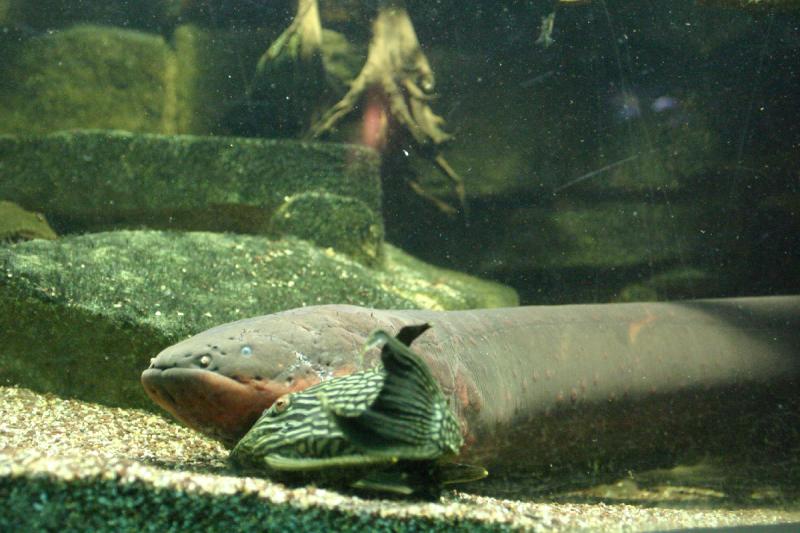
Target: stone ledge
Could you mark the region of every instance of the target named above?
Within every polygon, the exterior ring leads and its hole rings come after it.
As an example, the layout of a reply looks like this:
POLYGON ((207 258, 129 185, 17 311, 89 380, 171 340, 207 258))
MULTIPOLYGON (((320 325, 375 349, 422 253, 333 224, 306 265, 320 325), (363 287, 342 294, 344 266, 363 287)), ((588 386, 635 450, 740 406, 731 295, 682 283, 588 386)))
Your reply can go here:
POLYGON ((381 197, 378 154, 364 147, 327 143, 179 135, 137 134, 120 131, 98 130, 74 130, 40 136, 0 136, 0 198, 15 202, 28 209, 44 212, 58 232, 109 229, 115 227, 145 227, 260 233, 266 231, 270 214, 282 204, 287 196, 308 191, 320 191, 358 199, 380 217, 381 197))

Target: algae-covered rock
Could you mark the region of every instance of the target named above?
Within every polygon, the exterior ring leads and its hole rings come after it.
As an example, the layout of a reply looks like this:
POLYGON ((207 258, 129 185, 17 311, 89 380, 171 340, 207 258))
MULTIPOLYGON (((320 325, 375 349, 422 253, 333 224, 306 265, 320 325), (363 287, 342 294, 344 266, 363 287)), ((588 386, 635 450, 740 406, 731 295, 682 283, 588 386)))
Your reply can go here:
POLYGON ((652 289, 629 294, 626 299, 678 298, 711 296, 728 287, 748 264, 745 260, 724 259, 740 241, 746 227, 753 222, 748 210, 731 204, 728 195, 703 196, 703 209, 697 207, 697 197, 648 200, 631 196, 587 198, 573 201, 562 200, 543 206, 505 205, 482 206, 484 213, 471 219, 469 227, 444 227, 431 224, 427 228, 400 234, 392 223, 387 223, 388 239, 426 260, 456 265, 464 271, 510 284, 520 291, 521 301, 533 303, 556 303, 618 300, 624 287, 652 280, 652 289), (667 283, 660 275, 691 266, 703 272, 703 276, 681 275, 667 283), (447 230, 448 239, 439 237, 447 230))
POLYGON ((116 128, 134 131, 162 131, 164 120, 169 120, 164 107, 167 84, 166 75, 171 58, 169 46, 161 36, 117 28, 90 26, 79 26, 62 31, 42 34, 27 40, 11 53, 3 53, 3 61, 8 63, 3 72, 4 79, 0 86, 0 133, 41 133, 70 128, 116 128))
POLYGON ((409 267, 401 252, 392 250, 391 258, 399 257, 406 266, 375 271, 332 251, 292 238, 273 240, 264 237, 211 233, 140 231, 121 231, 65 237, 57 241, 31 241, 0 248, 0 384, 14 383, 44 391, 115 405, 153 408, 139 384, 139 376, 151 357, 177 340, 224 322, 313 304, 342 303, 384 308, 419 308, 451 309, 516 304, 515 293, 493 284, 463 277, 455 284, 448 283, 451 273, 430 268, 421 272, 409 267))
POLYGON ((519 299, 515 289, 496 282, 484 280, 464 273, 435 266, 415 258, 399 248, 388 243, 384 243, 385 260, 382 269, 386 280, 393 280, 396 292, 414 301, 417 307, 427 309, 465 309, 483 307, 506 307, 519 305, 519 299), (447 295, 447 301, 441 301, 443 295, 447 295))
POLYGON ((4 201, 0 201, 0 243, 7 242, 14 242, 24 240, 39 239, 53 240, 58 237, 46 221, 45 217, 41 214, 28 211, 11 202, 4 201))
POLYGON ((41 136, 17 137, 0 135, 0 197, 16 202, 27 208, 43 212, 60 232, 130 227, 213 230, 258 233, 265 231, 272 211, 284 202, 284 197, 310 190, 324 191, 357 199, 375 213, 380 213, 379 157, 371 150, 359 146, 279 140, 137 134, 115 131, 70 131, 41 136))
POLYGON ((75 128, 102 128, 155 133, 221 134, 246 131, 238 122, 254 120, 254 108, 246 97, 247 75, 230 75, 234 67, 239 71, 243 65, 254 65, 273 33, 262 29, 235 31, 220 29, 204 29, 191 25, 176 26, 169 43, 161 34, 85 24, 60 31, 43 33, 21 30, 19 23, 6 33, 0 33, 0 63, 4 63, 3 78, 0 82, 0 133, 26 134, 43 133, 75 128), (239 114, 231 111, 241 107, 239 114))
POLYGON ((621 290, 616 300, 624 302, 665 300, 672 299, 692 299, 706 297, 720 293, 720 281, 718 276, 704 270, 692 267, 676 267, 655 274, 644 281, 628 285, 621 290))
POLYGON ((616 300, 620 302, 659 301, 659 293, 652 288, 644 284, 638 283, 634 283, 623 288, 619 293, 616 300))
POLYGON ((375 265, 380 261, 383 232, 383 224, 380 215, 356 198, 321 192, 306 192, 288 197, 272 216, 270 228, 274 233, 291 235, 308 240, 321 247, 331 247, 337 251, 344 253, 367 265, 375 265))
POLYGON ((180 5, 186 3, 180 0, 119 0, 0 0, 0 22, 4 21, 3 14, 5 10, 8 23, 39 30, 49 30, 65 28, 77 23, 91 22, 157 31, 164 28, 169 19, 177 15, 180 5))
MULTIPOLYGON (((563 204, 559 209, 535 208, 522 208, 511 211, 503 223, 518 230, 513 233, 506 233, 494 241, 493 253, 483 258, 485 269, 493 269, 492 261, 496 261, 505 269, 521 270, 533 268, 578 268, 582 267, 615 268, 675 261, 706 244, 706 238, 698 229, 711 230, 711 226, 704 224, 704 213, 698 213, 694 206, 683 204, 649 204, 643 201, 610 201, 587 205, 577 203, 563 204), (519 254, 519 249, 526 249, 528 253, 519 254)), ((488 234, 492 228, 484 228, 488 234)))

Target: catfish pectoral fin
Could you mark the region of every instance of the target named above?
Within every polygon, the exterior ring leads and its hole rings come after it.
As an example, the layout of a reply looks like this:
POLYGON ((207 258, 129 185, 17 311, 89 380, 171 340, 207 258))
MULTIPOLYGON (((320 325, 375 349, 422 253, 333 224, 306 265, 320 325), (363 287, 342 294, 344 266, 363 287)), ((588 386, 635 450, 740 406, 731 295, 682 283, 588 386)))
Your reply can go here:
POLYGON ((416 422, 401 420, 378 410, 368 410, 360 415, 354 416, 343 416, 333 411, 328 411, 335 423, 349 441, 372 454, 397 456, 405 460, 434 460, 442 455, 442 449, 431 439, 415 438, 415 434, 420 433, 416 422))
POLYGON ((405 496, 411 496, 414 492, 414 488, 409 485, 399 476, 393 473, 389 474, 382 472, 374 472, 367 476, 352 483, 350 487, 354 489, 361 490, 379 492, 385 492, 405 496))
POLYGON ((442 483, 447 485, 452 484, 464 483, 476 481, 484 478, 488 476, 488 471, 481 466, 449 462, 438 465, 440 479, 442 483))
POLYGON ((397 464, 385 469, 370 471, 361 478, 351 483, 350 486, 355 489, 389 493, 406 496, 414 496, 425 499, 432 500, 438 499, 444 486, 454 484, 475 481, 488 476, 487 470, 479 466, 450 462, 442 463, 427 461, 401 461, 397 464))
POLYGON ((401 461, 400 463, 385 469, 370 471, 361 478, 351 483, 350 487, 359 490, 388 493, 403 496, 412 496, 433 501, 440 497, 443 485, 440 480, 438 465, 430 461, 401 461))
POLYGON ((322 470, 341 468, 347 469, 364 466, 383 465, 391 465, 398 462, 398 458, 389 456, 347 455, 325 458, 302 458, 288 457, 277 454, 270 454, 263 458, 265 463, 270 469, 277 471, 308 472, 322 470))

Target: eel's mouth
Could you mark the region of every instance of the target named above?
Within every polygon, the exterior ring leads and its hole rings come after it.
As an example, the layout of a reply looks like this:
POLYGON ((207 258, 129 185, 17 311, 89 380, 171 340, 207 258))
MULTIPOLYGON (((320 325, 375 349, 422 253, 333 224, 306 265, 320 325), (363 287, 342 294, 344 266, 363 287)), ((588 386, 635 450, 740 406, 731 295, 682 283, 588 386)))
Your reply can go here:
POLYGON ((279 397, 285 394, 308 386, 313 383, 293 383, 291 387, 284 383, 263 379, 231 378, 216 372, 194 368, 149 368, 142 373, 141 380, 145 390, 152 400, 189 427, 220 441, 231 448, 246 434, 263 412, 279 397))

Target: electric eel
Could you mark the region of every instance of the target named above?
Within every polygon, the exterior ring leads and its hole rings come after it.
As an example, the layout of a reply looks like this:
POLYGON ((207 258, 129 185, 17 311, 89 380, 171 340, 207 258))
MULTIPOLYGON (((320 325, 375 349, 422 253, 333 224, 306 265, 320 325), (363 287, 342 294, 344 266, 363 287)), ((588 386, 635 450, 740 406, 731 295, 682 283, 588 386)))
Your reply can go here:
POLYGON ((163 350, 141 377, 148 396, 184 423, 233 447, 277 399, 326 381, 379 367, 380 348, 362 350, 371 332, 382 329, 392 336, 407 326, 432 325, 411 345, 441 389, 461 433, 457 462, 485 466, 491 475, 507 472, 537 472, 602 463, 626 464, 716 453, 738 453, 756 446, 797 446, 800 436, 800 296, 779 296, 655 303, 543 306, 444 312, 371 309, 340 304, 308 307, 242 320, 213 328, 163 350))

